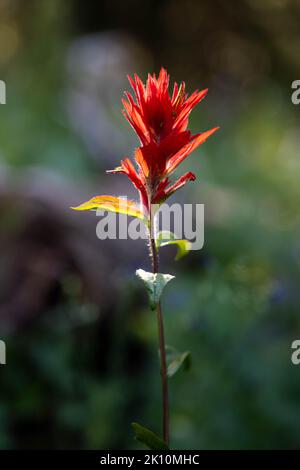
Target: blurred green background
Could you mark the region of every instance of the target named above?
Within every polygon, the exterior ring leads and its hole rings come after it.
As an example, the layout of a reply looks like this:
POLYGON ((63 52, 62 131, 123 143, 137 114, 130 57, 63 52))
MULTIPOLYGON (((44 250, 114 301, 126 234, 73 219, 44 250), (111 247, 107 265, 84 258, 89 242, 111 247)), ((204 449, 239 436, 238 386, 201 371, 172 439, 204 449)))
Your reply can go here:
POLYGON ((129 86, 125 75, 135 71, 145 78, 147 72, 158 72, 161 65, 166 66, 173 80, 185 80, 188 91, 209 87, 209 95, 193 113, 190 126, 194 132, 220 125, 222 129, 181 166, 196 173, 199 178, 174 197, 175 201, 205 203, 205 247, 174 263, 174 247, 164 248, 161 258, 162 271, 176 274, 176 281, 167 288, 164 303, 167 342, 181 350, 191 350, 193 364, 190 372, 180 372, 170 380, 172 447, 182 449, 266 449, 297 448, 300 443, 300 368, 291 363, 291 342, 300 337, 300 282, 299 201, 300 192, 299 129, 300 108, 291 103, 291 82, 300 78, 300 2, 296 0, 221 0, 116 1, 0 0, 0 78, 7 83, 7 105, 0 105, 0 338, 7 343, 7 365, 0 367, 0 448, 30 448, 137 449, 142 447, 133 440, 130 423, 136 420, 160 434, 160 389, 155 316, 148 311, 146 295, 133 274, 138 266, 148 270, 147 248, 142 241, 98 241, 95 231, 97 221, 94 214, 71 212, 69 208, 97 194, 136 194, 124 176, 105 175, 105 170, 115 167, 124 155, 131 155, 137 141, 121 114, 121 95, 129 86))

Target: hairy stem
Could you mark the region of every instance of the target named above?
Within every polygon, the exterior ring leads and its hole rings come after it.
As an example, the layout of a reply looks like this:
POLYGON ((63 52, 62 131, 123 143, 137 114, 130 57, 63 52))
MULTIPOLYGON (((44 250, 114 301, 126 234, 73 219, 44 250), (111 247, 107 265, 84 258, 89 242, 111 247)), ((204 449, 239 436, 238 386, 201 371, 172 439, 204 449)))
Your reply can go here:
MULTIPOLYGON (((161 303, 159 302, 156 309, 158 330, 159 339, 160 361, 161 374, 162 392, 163 420, 163 438, 167 445, 169 445, 169 410, 168 387, 167 374, 166 353, 164 333, 163 315, 162 314, 161 303)), ((153 220, 150 215, 149 242, 150 252, 152 263, 152 269, 154 274, 158 272, 159 266, 158 255, 156 246, 155 242, 155 238, 153 234, 153 220)))

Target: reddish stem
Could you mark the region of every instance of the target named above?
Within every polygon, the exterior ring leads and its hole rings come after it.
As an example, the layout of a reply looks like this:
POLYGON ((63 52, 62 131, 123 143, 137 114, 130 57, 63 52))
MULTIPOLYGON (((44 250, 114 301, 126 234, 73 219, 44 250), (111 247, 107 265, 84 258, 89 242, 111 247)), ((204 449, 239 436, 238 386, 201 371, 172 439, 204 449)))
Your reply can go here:
MULTIPOLYGON (((169 409, 168 386, 167 374, 166 353, 164 332, 164 328, 162 311, 160 302, 158 302, 156 310, 157 316, 158 331, 159 337, 160 361, 161 372, 162 394, 163 418, 163 439, 169 447, 169 409)), ((152 263, 152 269, 154 274, 158 273, 159 265, 158 254, 153 233, 153 226, 152 217, 150 214, 149 231, 149 240, 150 252, 152 263)))

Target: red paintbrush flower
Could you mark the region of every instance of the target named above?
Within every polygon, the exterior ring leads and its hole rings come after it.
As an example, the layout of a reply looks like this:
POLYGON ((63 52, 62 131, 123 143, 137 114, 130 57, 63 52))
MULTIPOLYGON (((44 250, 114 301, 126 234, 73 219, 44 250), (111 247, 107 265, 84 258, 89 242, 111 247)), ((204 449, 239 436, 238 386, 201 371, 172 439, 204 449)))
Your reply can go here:
POLYGON ((189 97, 185 91, 185 84, 183 83, 179 86, 175 82, 171 98, 169 91, 169 77, 166 70, 162 68, 158 77, 149 75, 145 86, 137 75, 128 78, 136 95, 136 102, 129 92, 124 93, 127 99, 122 100, 124 107, 124 115, 140 138, 141 146, 135 152, 136 169, 128 158, 123 161, 121 166, 112 171, 125 173, 141 193, 143 204, 149 209, 149 200, 153 203, 160 203, 188 181, 193 181, 196 177, 190 172, 180 177, 174 184, 169 187, 169 176, 184 159, 219 128, 214 128, 209 131, 192 136, 187 129, 190 112, 205 96, 208 90, 196 91, 189 97))
MULTIPOLYGON (((169 76, 163 67, 158 77, 149 74, 145 86, 135 73, 134 78, 128 77, 135 94, 135 100, 129 92, 125 92, 126 99, 122 100, 124 108, 123 113, 139 137, 141 145, 135 151, 134 159, 136 165, 127 157, 121 161, 122 165, 109 172, 126 174, 138 190, 143 207, 143 211, 147 214, 151 203, 160 204, 188 181, 192 181, 196 178, 194 174, 189 172, 181 176, 175 183, 171 184, 170 176, 182 161, 219 128, 217 127, 205 132, 194 135, 187 129, 189 116, 192 110, 206 95, 208 90, 196 91, 189 96, 185 91, 185 83, 174 84, 172 97, 169 93, 169 76)), ((85 203, 77 208, 83 210, 88 208, 85 203)))

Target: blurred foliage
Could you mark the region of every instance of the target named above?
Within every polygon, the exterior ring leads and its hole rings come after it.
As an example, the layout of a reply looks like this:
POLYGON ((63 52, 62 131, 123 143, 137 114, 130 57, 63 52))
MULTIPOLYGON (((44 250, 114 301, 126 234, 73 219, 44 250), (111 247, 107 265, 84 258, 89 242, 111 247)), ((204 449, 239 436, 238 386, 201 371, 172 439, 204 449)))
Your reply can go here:
MULTIPOLYGON (((198 174, 198 180, 176 197, 180 201, 205 202, 206 234, 205 249, 190 254, 178 263, 173 262, 175 246, 161 249, 162 271, 176 274, 176 281, 168 286, 164 301, 167 341, 179 351, 191 350, 192 366, 188 373, 180 371, 170 379, 172 441, 175 448, 230 449, 299 448, 300 371, 290 363, 290 345, 300 332, 299 309, 299 227, 299 109, 290 103, 290 84, 299 71, 299 3, 291 0, 245 1, 240 2, 146 1, 143 10, 130 9, 126 2, 116 9, 116 2, 89 2, 95 6, 84 7, 82 2, 25 1, 0 1, 1 13, 0 36, 7 47, 0 46, 0 71, 8 86, 8 105, 0 107, 1 259, 1 313, 3 317, 22 282, 27 293, 28 286, 16 268, 18 260, 32 266, 20 241, 25 233, 32 245, 49 247, 49 235, 38 230, 32 240, 26 231, 36 208, 36 199, 22 206, 29 196, 25 190, 38 184, 38 173, 28 176, 27 169, 44 168, 61 181, 61 195, 73 184, 73 196, 82 201, 82 187, 92 196, 95 185, 128 188, 117 176, 100 176, 107 165, 104 151, 95 158, 67 112, 66 97, 72 82, 65 69, 70 46, 79 34, 109 30, 125 31, 146 54, 141 66, 132 58, 131 69, 158 68, 162 62, 191 88, 196 83, 209 84, 210 94, 192 118, 193 131, 220 125, 221 131, 182 166, 198 174)), ((54 278, 53 285, 41 304, 38 300, 41 287, 37 280, 31 288, 34 293, 31 306, 37 314, 26 320, 22 303, 14 307, 20 313, 12 330, 5 332, 0 320, 0 337, 7 342, 7 365, 0 368, 0 448, 83 448, 118 449, 141 448, 132 438, 130 423, 136 420, 160 434, 160 394, 156 322, 133 272, 148 254, 142 245, 126 245, 129 258, 125 258, 119 240, 109 247, 100 241, 91 250, 100 251, 107 263, 103 268, 116 279, 117 296, 109 282, 97 278, 98 302, 83 288, 95 274, 90 263, 88 272, 78 272, 70 261, 54 278)), ((69 238, 78 237, 79 227, 70 234, 67 230, 54 233, 50 241, 56 248, 37 278, 42 278, 52 266, 49 260, 60 256, 69 238)), ((113 94, 113 108, 105 105, 112 127, 121 125, 114 111, 121 96, 113 94)), ((66 208, 77 201, 61 200, 67 224, 72 225, 66 208)), ((87 127, 96 129, 102 124, 91 116, 87 127)), ((80 248, 82 257, 90 241, 82 236, 80 248)), ((113 59, 108 52, 102 68, 107 71, 113 59)), ((101 92, 107 95, 113 84, 111 76, 101 92)), ((124 123, 124 155, 128 150, 127 129, 124 123)), ((49 227, 59 227, 59 218, 49 218, 49 227)), ((45 195, 53 198, 52 179, 45 195)), ((85 224, 85 217, 76 214, 80 226, 85 224)), ((115 154, 111 169, 123 155, 115 154)))

